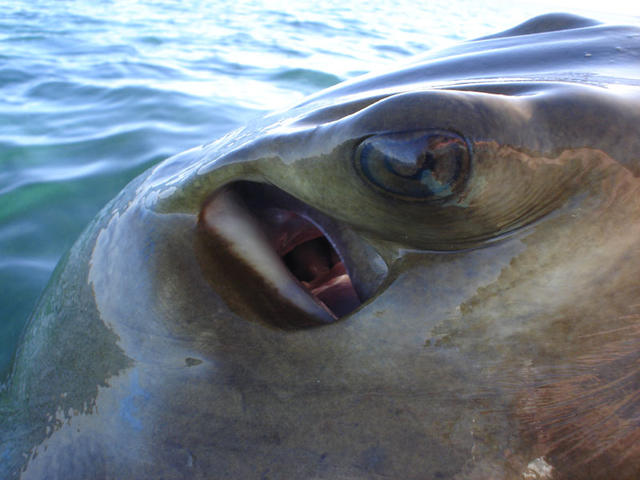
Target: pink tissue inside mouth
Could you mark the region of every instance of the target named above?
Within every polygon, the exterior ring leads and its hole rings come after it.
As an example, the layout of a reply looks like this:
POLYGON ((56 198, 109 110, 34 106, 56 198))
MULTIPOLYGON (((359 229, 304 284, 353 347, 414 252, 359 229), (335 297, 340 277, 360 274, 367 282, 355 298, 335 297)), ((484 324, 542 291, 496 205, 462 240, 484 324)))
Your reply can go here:
POLYGON ((258 211, 258 218, 271 245, 295 278, 308 290, 310 294, 329 308, 334 315, 339 318, 349 313, 359 306, 361 302, 355 290, 341 258, 325 235, 312 223, 296 213, 280 208, 271 207, 258 211))

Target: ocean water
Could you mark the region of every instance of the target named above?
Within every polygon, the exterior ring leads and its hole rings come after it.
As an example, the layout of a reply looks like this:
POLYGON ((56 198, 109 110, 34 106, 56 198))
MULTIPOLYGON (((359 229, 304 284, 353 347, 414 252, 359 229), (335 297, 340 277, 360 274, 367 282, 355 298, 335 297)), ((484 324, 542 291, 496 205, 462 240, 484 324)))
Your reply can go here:
POLYGON ((429 1, 311 1, 279 2, 236 0, 0 0, 0 383, 5 378, 21 332, 56 263, 99 209, 137 174, 173 154, 211 140, 268 111, 286 108, 306 95, 365 72, 384 69, 411 56, 459 41, 506 29, 537 14, 560 10, 599 17, 627 13, 607 2, 607 14, 583 2, 568 5, 496 1, 484 4, 473 0, 429 1))

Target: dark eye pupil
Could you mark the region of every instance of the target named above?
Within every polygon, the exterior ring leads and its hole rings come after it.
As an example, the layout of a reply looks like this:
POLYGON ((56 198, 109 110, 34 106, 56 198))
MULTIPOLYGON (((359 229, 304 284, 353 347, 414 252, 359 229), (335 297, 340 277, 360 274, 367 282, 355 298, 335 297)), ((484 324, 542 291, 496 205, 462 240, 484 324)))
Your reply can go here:
POLYGON ((465 140, 452 132, 434 130, 431 131, 408 132, 378 135, 368 138, 361 143, 356 152, 356 166, 365 179, 375 187, 395 196, 418 200, 425 199, 445 199, 461 190, 468 176, 470 162, 469 149, 465 140))

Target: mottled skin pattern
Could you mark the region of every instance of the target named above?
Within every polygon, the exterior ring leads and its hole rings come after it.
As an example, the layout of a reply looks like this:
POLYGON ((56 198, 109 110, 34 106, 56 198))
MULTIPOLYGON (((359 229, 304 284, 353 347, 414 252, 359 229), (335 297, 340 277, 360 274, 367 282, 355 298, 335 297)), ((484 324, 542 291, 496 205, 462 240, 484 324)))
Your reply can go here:
POLYGON ((135 180, 103 210, 60 264, 25 333, 8 389, 0 394, 0 477, 34 479, 136 478, 473 479, 640 479, 640 128, 640 29, 606 26, 581 18, 557 15, 537 18, 505 33, 440 51, 391 73, 359 79, 318 94, 296 108, 168 160, 135 180), (275 318, 287 299, 252 291, 251 267, 236 259, 247 283, 237 275, 221 276, 212 265, 226 254, 224 249, 211 251, 198 222, 203 204, 220 187, 239 180, 270 183, 322 213, 326 228, 344 240, 341 253, 350 269, 361 271, 360 287, 373 293, 358 311, 331 324, 315 328, 279 328, 275 318), (405 201, 371 188, 354 167, 354 151, 363 139, 378 133, 432 130, 453 131, 467 139, 473 152, 469 181, 451 202, 405 201), (373 273, 361 251, 374 251, 389 271, 382 279, 373 273))

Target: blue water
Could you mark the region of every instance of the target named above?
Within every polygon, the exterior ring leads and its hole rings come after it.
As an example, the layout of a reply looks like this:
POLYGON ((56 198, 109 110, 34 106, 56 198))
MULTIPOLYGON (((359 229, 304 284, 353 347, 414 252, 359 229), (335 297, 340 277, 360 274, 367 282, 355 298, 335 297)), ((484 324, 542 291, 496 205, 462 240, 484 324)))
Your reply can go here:
POLYGON ((172 154, 211 140, 269 110, 285 108, 310 93, 370 70, 381 70, 412 55, 465 39, 504 30, 534 15, 556 10, 590 14, 574 8, 503 1, 484 3, 460 0, 420 2, 401 0, 393 2, 359 1, 303 1, 285 2, 177 0, 0 0, 0 383, 5 376, 25 321, 57 262, 97 211, 137 174, 172 154))

